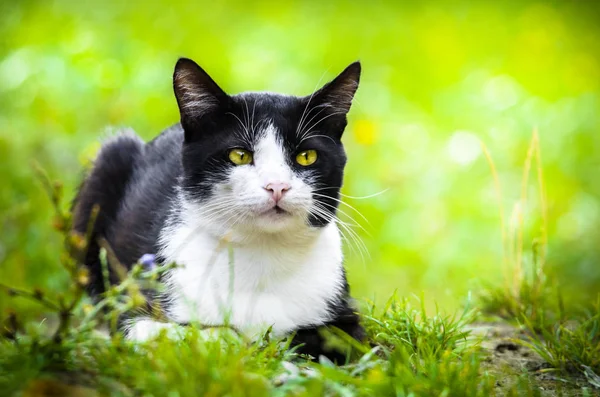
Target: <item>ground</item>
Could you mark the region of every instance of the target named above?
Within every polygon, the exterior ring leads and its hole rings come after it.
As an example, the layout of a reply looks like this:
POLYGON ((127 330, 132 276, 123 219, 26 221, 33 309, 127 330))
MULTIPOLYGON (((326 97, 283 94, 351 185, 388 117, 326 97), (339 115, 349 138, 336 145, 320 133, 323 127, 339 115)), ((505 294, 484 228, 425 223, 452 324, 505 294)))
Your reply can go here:
POLYGON ((497 375, 498 379, 495 384, 498 395, 505 395, 507 390, 516 385, 520 373, 528 376, 538 387, 542 396, 554 397, 563 393, 570 396, 576 396, 585 395, 580 392, 582 387, 589 386, 585 378, 579 375, 562 376, 554 374, 546 361, 530 348, 522 343, 528 341, 526 329, 504 322, 493 322, 491 323, 474 323, 468 327, 474 337, 481 337, 481 347, 485 350, 487 355, 482 368, 497 375))

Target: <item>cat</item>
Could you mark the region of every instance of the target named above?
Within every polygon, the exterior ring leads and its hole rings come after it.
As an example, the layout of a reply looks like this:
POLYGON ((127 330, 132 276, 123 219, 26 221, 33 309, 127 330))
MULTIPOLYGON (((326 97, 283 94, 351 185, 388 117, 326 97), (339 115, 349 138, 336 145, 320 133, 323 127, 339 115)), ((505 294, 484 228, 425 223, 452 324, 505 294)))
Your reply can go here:
MULTIPOLYGON (((230 96, 193 60, 182 58, 177 61, 173 76, 173 85, 181 121, 147 143, 130 131, 113 136, 103 144, 91 170, 82 183, 73 204, 73 229, 83 235, 88 228, 93 207, 100 208, 92 229, 92 240, 84 261, 90 272, 89 290, 93 297, 104 292, 99 241, 106 241, 121 264, 132 266, 144 254, 155 253, 158 263, 176 263, 180 265, 164 275, 165 291, 153 297, 162 303, 169 322, 160 322, 150 317, 131 317, 119 323, 127 339, 143 341, 159 333, 161 329, 196 321, 208 326, 223 324, 226 311, 229 324, 252 336, 270 326, 274 335, 294 335, 291 346, 314 358, 323 355, 339 362, 346 358, 343 352, 327 348, 322 328, 336 327, 360 342, 366 337, 351 299, 343 262, 341 235, 336 222, 346 156, 341 139, 347 123, 347 115, 359 83, 361 68, 360 62, 352 63, 334 79, 309 96, 301 97, 264 92, 248 92, 230 96)), ((110 268, 109 281, 115 284, 117 276, 110 268)))

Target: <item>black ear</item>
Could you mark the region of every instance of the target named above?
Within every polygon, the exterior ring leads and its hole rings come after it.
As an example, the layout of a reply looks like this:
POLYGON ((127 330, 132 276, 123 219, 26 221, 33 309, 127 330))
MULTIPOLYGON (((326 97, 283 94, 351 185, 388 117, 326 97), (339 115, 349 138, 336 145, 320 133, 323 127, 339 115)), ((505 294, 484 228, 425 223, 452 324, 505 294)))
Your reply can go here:
POLYGON ((333 80, 327 84, 314 94, 315 99, 322 105, 330 107, 333 112, 337 112, 345 115, 349 111, 355 94, 359 84, 361 71, 361 65, 358 61, 351 64, 333 80))
POLYGON ((347 114, 350 109, 353 99, 359 84, 361 69, 361 64, 357 61, 350 65, 334 79, 310 96, 304 98, 303 100, 307 115, 301 119, 300 128, 304 130, 310 130, 318 128, 321 133, 328 134, 336 139, 340 139, 347 124, 347 114))
POLYGON ((187 141, 190 129, 198 128, 201 122, 205 122, 221 108, 226 105, 229 97, 200 66, 190 59, 184 58, 180 58, 176 64, 173 77, 173 86, 180 112, 182 125, 186 131, 186 139, 187 141))

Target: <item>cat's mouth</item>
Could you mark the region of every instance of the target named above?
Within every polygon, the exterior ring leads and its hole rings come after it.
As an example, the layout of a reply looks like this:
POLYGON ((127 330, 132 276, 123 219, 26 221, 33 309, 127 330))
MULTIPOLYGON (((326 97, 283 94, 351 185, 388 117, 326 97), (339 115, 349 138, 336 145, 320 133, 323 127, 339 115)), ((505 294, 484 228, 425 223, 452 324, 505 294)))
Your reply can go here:
POLYGON ((264 215, 276 214, 277 215, 290 215, 292 214, 288 211, 277 205, 276 205, 261 213, 264 215))

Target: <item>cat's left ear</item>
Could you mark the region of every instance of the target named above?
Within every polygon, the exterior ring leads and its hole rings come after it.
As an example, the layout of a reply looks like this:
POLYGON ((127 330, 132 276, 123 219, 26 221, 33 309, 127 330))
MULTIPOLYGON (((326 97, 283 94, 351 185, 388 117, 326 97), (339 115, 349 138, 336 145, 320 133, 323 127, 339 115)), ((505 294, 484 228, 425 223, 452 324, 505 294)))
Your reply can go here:
POLYGON ((359 85, 361 70, 361 63, 357 61, 347 67, 334 79, 319 90, 314 95, 321 104, 329 105, 334 111, 346 114, 350 109, 353 99, 359 85))
POLYGON ((335 78, 309 97, 305 98, 308 108, 320 109, 321 115, 315 119, 320 120, 314 124, 324 124, 323 132, 327 132, 340 138, 347 123, 346 116, 350 109, 353 99, 358 87, 361 73, 361 65, 358 61, 351 64, 347 67, 335 78))

